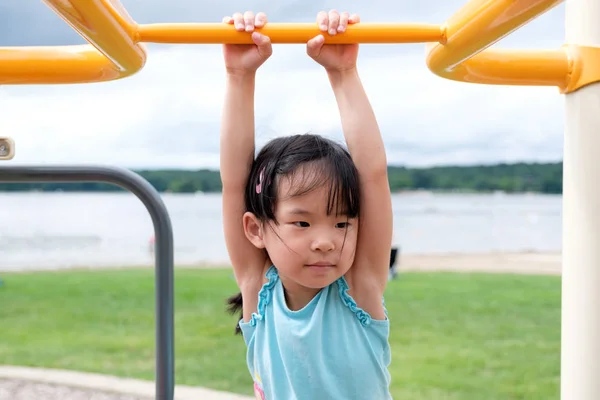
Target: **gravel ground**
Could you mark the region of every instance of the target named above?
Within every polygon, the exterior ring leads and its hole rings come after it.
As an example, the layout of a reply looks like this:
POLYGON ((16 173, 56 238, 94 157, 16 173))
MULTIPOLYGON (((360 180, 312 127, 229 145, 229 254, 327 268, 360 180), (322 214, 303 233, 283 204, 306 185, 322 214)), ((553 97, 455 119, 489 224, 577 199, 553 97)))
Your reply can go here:
POLYGON ((0 400, 149 400, 148 398, 104 392, 93 391, 82 389, 28 381, 0 379, 0 400))

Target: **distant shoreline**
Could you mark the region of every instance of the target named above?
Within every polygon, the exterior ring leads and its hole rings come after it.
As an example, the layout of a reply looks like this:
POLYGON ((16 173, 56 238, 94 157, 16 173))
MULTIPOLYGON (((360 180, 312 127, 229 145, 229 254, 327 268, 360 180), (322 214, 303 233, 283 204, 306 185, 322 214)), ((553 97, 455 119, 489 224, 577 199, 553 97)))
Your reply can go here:
MULTIPOLYGON (((405 191, 430 191, 468 193, 492 193, 496 192, 515 193, 533 193, 562 194, 562 162, 546 163, 502 163, 486 165, 456 166, 441 166, 421 168, 388 165, 388 180, 392 192, 405 191)), ((160 193, 220 193, 222 188, 219 170, 209 169, 192 170, 188 169, 138 169, 132 171, 144 178, 160 193)), ((119 187, 109 184, 93 182, 69 183, 25 183, 0 183, 0 192, 16 192, 33 191, 54 192, 58 191, 71 192, 109 192, 122 191, 119 187)))
MULTIPOLYGON (((398 260, 398 272, 425 272, 502 273, 544 275, 560 275, 562 262, 560 252, 493 252, 489 253, 462 254, 458 253, 436 254, 400 254, 398 260)), ((23 273, 96 270, 114 270, 148 268, 153 268, 153 265, 123 265, 121 266, 112 266, 88 267, 84 266, 68 267, 36 268, 4 269, 0 268, 0 273, 23 273)), ((196 268, 230 268, 230 264, 225 261, 220 262, 201 262, 190 264, 176 264, 175 269, 196 268)))
MULTIPOLYGON (((415 189, 410 188, 406 189, 401 189, 391 190, 391 194, 448 194, 467 195, 471 194, 476 195, 529 195, 552 196, 561 196, 563 193, 556 193, 537 191, 514 191, 492 190, 488 191, 482 190, 456 189, 415 189)), ((80 190, 76 189, 70 190, 66 190, 60 188, 51 190, 34 189, 24 190, 0 190, 0 195, 5 194, 16 194, 31 193, 50 194, 55 193, 78 194, 119 194, 125 192, 121 190, 80 190)), ((165 194, 200 195, 204 194, 211 195, 219 195, 223 193, 219 191, 180 192, 165 190, 158 193, 165 194)))

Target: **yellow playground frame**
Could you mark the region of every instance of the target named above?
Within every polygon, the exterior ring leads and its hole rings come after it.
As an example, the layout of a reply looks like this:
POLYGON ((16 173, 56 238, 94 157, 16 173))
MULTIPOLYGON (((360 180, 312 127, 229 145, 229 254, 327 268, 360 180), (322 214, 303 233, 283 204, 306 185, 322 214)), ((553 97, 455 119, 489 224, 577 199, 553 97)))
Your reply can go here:
MULTIPOLYGON (((426 43, 426 64, 433 73, 443 78, 472 83, 500 85, 554 86, 565 96, 565 127, 563 185, 562 341, 561 354, 561 400, 600 400, 600 380, 597 375, 600 369, 600 196, 598 153, 600 143, 600 0, 566 0, 566 44, 555 50, 514 50, 490 48, 496 42, 562 2, 562 0, 471 0, 441 25, 413 23, 362 23, 349 27, 345 33, 332 36, 325 34, 326 43, 426 43)), ((179 23, 137 24, 118 0, 41 0, 90 43, 76 46, 10 47, 0 48, 0 84, 68 84, 102 82, 128 77, 144 68, 147 52, 142 43, 205 44, 232 43, 251 43, 250 35, 223 23, 179 23)), ((303 43, 320 32, 315 23, 270 23, 261 30, 276 43, 303 43)), ((9 148, 9 159, 14 154, 13 143, 0 137, 9 148)), ((168 398, 172 399, 172 388, 167 388, 168 398)))
MULTIPOLYGON (((570 44, 555 50, 523 51, 486 48, 559 3, 563 0, 472 0, 442 25, 411 23, 372 23, 364 22, 348 28, 347 32, 333 36, 325 35, 326 43, 427 43, 427 64, 431 71, 442 77, 460 81, 485 84, 555 86, 563 93, 569 93, 583 86, 600 80, 600 49, 591 46, 570 44)), ((141 43, 191 43, 200 44, 235 43, 251 43, 250 35, 222 23, 181 23, 137 24, 118 0, 42 0, 91 44, 86 45, 0 48, 0 84, 59 84, 100 82, 127 77, 141 70, 145 65, 147 53, 141 43)), ((261 30, 271 37, 272 43, 304 43, 320 32, 315 23, 281 23, 271 22, 261 30)))

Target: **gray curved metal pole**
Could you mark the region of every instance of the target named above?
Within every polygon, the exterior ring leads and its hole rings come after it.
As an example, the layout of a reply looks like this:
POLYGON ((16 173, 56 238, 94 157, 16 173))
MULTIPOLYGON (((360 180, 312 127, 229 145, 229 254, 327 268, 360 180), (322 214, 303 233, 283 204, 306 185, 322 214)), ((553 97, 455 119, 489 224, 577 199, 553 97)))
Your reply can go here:
POLYGON ((156 333, 156 400, 173 400, 174 390, 174 298, 173 268, 174 259, 172 227, 168 212, 159 194, 150 183, 139 175, 127 169, 108 166, 13 166, 9 167, 0 167, 0 182, 102 182, 114 184, 128 190, 139 198, 147 209, 151 216, 155 232, 156 246, 155 261, 156 333))

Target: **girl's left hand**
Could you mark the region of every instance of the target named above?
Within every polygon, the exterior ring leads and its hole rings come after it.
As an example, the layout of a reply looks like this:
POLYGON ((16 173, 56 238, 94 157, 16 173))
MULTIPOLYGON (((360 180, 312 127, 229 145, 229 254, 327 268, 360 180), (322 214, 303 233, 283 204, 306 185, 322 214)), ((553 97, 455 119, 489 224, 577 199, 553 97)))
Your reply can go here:
MULTIPOLYGON (((317 62, 323 66, 329 72, 350 70, 355 68, 358 54, 358 44, 332 44, 324 45, 325 40, 323 35, 319 35, 307 42, 307 54, 317 62)), ((322 11, 317 14, 317 24, 322 32, 327 32, 331 35, 344 32, 349 24, 354 24, 360 22, 360 18, 357 13, 351 16, 346 12, 341 13, 333 9, 329 13, 322 11)))

